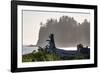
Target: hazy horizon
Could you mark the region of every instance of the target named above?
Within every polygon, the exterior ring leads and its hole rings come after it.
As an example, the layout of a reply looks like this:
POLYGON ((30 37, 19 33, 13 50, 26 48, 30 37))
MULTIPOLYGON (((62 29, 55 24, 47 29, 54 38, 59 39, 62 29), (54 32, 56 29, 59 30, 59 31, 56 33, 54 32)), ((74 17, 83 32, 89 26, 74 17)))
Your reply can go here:
POLYGON ((65 16, 72 17, 79 23, 85 22, 84 21, 85 19, 90 22, 90 14, 84 14, 70 13, 65 12, 67 13, 59 13, 55 12, 57 13, 53 12, 42 12, 28 11, 23 11, 23 45, 36 45, 39 38, 39 31, 41 26, 40 23, 42 22, 44 25, 47 21, 47 20, 52 18, 53 19, 57 19, 57 22, 61 16, 65 16))

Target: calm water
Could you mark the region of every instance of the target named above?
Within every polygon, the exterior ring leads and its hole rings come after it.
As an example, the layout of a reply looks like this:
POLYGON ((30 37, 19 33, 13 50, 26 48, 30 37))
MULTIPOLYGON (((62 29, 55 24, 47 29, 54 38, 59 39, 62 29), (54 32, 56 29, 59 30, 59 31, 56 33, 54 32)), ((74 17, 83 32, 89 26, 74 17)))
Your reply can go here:
POLYGON ((28 47, 24 46, 22 50, 22 53, 23 55, 31 53, 35 50, 38 51, 38 47, 28 47))
MULTIPOLYGON (((23 55, 31 53, 35 50, 38 51, 38 47, 28 47, 24 46, 22 50, 22 53, 23 55)), ((74 51, 78 49, 75 47, 65 47, 67 48, 57 47, 60 49, 72 51, 74 51)))

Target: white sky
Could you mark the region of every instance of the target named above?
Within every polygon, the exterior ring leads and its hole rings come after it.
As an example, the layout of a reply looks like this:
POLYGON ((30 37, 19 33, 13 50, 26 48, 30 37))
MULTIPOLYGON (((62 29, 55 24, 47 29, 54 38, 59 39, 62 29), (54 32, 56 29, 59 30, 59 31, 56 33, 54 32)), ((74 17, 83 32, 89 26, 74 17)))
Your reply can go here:
POLYGON ((64 15, 65 16, 66 15, 67 16, 74 17, 74 19, 79 23, 81 23, 85 20, 83 19, 88 19, 86 20, 90 21, 90 14, 83 14, 79 13, 81 14, 77 13, 66 13, 68 12, 64 13, 61 13, 57 12, 59 13, 55 12, 43 12, 29 11, 23 11, 23 45, 30 45, 31 44, 36 45, 38 40, 40 26, 40 22, 44 23, 45 24, 47 20, 48 19, 52 19, 50 18, 57 19, 57 21, 60 17, 64 15))

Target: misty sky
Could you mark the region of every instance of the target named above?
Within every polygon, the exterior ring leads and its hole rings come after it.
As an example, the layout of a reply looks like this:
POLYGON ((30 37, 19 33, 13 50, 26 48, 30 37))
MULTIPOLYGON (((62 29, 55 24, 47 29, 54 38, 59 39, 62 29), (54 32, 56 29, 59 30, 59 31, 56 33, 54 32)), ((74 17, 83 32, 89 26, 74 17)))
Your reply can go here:
POLYGON ((86 14, 80 13, 81 14, 77 13, 66 13, 68 12, 64 13, 61 13, 57 12, 59 13, 55 12, 44 12, 30 11, 23 11, 23 45, 30 45, 31 44, 36 45, 38 40, 40 25, 41 21, 44 25, 46 23, 47 19, 51 19, 51 18, 59 20, 58 19, 62 16, 66 16, 73 17, 78 23, 82 23, 84 20, 84 19, 88 19, 86 20, 90 21, 90 14, 86 14))

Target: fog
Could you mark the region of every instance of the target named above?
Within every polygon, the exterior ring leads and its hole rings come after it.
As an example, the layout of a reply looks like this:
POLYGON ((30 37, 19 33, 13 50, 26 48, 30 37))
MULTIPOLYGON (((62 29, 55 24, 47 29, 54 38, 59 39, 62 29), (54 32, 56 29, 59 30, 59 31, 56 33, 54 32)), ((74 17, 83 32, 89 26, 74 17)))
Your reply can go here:
POLYGON ((41 21, 40 25, 41 25, 39 32, 39 36, 38 39, 39 37, 37 44, 39 46, 45 46, 47 44, 46 40, 47 40, 49 35, 51 34, 49 33, 53 33, 54 35, 54 36, 56 47, 75 47, 76 45, 81 43, 82 44, 86 46, 90 46, 90 22, 87 21, 87 19, 83 19, 85 20, 81 23, 78 23, 73 17, 65 16, 61 16, 59 19, 59 20, 51 18, 47 20, 45 24, 44 25, 41 21))

